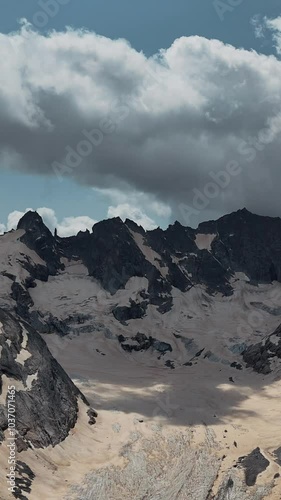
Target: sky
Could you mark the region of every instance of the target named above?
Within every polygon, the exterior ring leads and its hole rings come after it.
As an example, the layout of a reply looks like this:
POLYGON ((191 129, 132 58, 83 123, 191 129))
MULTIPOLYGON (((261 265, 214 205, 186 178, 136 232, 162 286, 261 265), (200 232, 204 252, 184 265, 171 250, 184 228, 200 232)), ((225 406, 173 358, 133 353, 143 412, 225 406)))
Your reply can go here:
POLYGON ((281 9, 279 0, 187 0, 142 2, 103 0, 20 0, 0 1, 0 51, 2 58, 0 82, 0 232, 15 227, 19 217, 28 209, 37 209, 52 230, 57 227, 60 235, 65 236, 90 227, 97 221, 107 217, 131 218, 146 228, 165 227, 176 220, 193 227, 203 220, 214 218, 243 207, 263 215, 281 216, 279 197, 280 176, 281 86, 281 9))

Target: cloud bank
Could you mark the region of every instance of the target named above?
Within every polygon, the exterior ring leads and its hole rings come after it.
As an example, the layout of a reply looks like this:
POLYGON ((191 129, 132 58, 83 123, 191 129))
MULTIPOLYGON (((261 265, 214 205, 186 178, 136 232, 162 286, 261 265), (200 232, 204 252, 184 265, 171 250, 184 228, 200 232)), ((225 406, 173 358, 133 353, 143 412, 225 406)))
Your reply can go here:
MULTIPOLYGON (((149 204, 157 203, 175 218, 185 223, 189 207, 193 207, 195 220, 206 218, 206 212, 218 215, 245 206, 254 212, 280 216, 280 190, 281 172, 279 161, 281 154, 281 62, 276 55, 268 56, 232 47, 216 40, 208 40, 199 36, 178 39, 168 48, 149 58, 133 49, 125 40, 112 40, 87 31, 71 30, 61 33, 53 32, 46 36, 36 33, 25 23, 19 32, 0 36, 1 75, 5 75, 0 84, 0 164, 7 168, 38 174, 57 175, 59 183, 68 175, 78 183, 85 184, 104 190, 116 189, 128 196, 132 193, 145 193, 149 204)), ((267 21, 267 27, 273 32, 277 55, 281 53, 281 18, 267 21)), ((109 208, 110 215, 131 211, 127 200, 109 208)), ((135 216, 139 221, 143 220, 142 208, 135 204, 135 216)), ((72 222, 66 221, 60 231, 67 231, 72 222)), ((148 226, 153 226, 153 219, 143 221, 148 226)))

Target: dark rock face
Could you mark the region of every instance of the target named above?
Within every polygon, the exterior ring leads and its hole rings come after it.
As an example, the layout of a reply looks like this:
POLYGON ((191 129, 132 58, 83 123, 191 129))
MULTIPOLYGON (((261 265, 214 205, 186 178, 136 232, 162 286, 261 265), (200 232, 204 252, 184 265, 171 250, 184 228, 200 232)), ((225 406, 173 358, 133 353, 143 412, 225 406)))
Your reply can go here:
POLYGON ((269 359, 274 356, 268 352, 265 346, 261 342, 250 346, 244 351, 243 356, 244 361, 247 363, 247 367, 251 367, 257 372, 266 375, 271 372, 269 359))
POLYGON ((275 460, 278 465, 281 466, 281 447, 280 447, 274 451, 275 457, 276 455, 276 460, 275 460))
POLYGON ((242 365, 240 363, 234 362, 229 365, 233 368, 235 368, 240 371, 243 369, 242 365))
POLYGON ((146 351, 151 348, 155 349, 157 351, 162 355, 164 355, 168 352, 172 352, 172 348, 170 344, 157 340, 150 336, 148 337, 144 334, 139 332, 136 336, 128 340, 133 341, 137 343, 135 344, 125 343, 128 339, 121 335, 118 338, 122 348, 128 352, 133 352, 146 351))
POLYGON ((91 425, 95 424, 96 423, 96 419, 98 415, 96 411, 92 408, 90 408, 87 412, 87 416, 88 414, 89 419, 88 423, 91 425))
POLYGON ((30 260, 28 256, 24 256, 24 259, 20 260, 22 267, 28 271, 30 275, 30 280, 39 280, 44 282, 48 281, 49 273, 47 267, 40 264, 35 264, 30 262, 30 260))
POLYGON ((281 219, 254 215, 244 209, 213 221, 200 224, 197 230, 183 226, 177 222, 166 230, 158 229, 146 232, 138 225, 127 219, 124 224, 120 218, 105 220, 94 225, 92 233, 86 231, 69 238, 61 238, 52 235, 36 212, 29 212, 19 221, 18 228, 26 231, 21 240, 34 250, 46 263, 50 274, 54 274, 62 268, 60 257, 81 258, 89 270, 89 274, 99 280, 106 289, 113 293, 124 286, 131 276, 146 276, 153 282, 153 273, 159 277, 154 267, 147 261, 132 237, 131 231, 141 234, 145 238, 145 243, 160 255, 160 265, 169 267, 168 282, 184 291, 196 283, 205 283, 212 291, 229 286, 228 281, 232 274, 239 271, 246 273, 252 281, 261 282, 281 281, 281 219), (216 235, 211 245, 211 251, 198 249, 195 241, 197 234, 212 234, 216 235), (172 254, 180 261, 180 267, 172 261, 172 254), (182 272, 182 268, 192 275, 191 280, 182 272))
MULTIPOLYGON (((115 218, 98 223, 94 226, 91 234, 85 233, 78 238, 74 245, 75 251, 74 253, 79 256, 87 267, 90 275, 99 280, 104 288, 113 294, 118 290, 124 287, 129 279, 134 276, 141 277, 146 276, 154 270, 152 265, 147 261, 133 239, 129 230, 125 224, 119 218, 115 218)), ((66 245, 62 241, 62 248, 66 245)), ((67 240, 70 245, 73 241, 67 240)))
MULTIPOLYGON (((86 319, 91 319, 86 314, 84 319, 83 315, 75 314, 70 316, 62 321, 55 316, 50 313, 44 315, 39 311, 33 311, 28 313, 28 323, 36 330, 40 333, 44 334, 44 333, 48 334, 55 333, 62 337, 69 334, 71 331, 71 326, 73 322, 78 325, 82 325, 86 319)), ((83 332, 83 327, 80 327, 80 331, 83 332)))
MULTIPOLYGON (((19 381, 25 388, 21 390, 16 390, 15 401, 16 429, 18 433, 17 442, 19 452, 28 447, 30 442, 35 448, 54 446, 66 438, 70 430, 76 423, 78 412, 78 397, 88 406, 87 401, 50 353, 44 341, 37 332, 26 323, 19 323, 9 314, 0 309, 0 321, 3 326, 0 341, 1 350, 0 367, 1 393, 2 391, 2 379, 4 375, 9 378, 10 386, 15 381, 19 381), (26 343, 24 348, 28 355, 24 362, 17 361, 17 357, 21 351, 24 338, 26 343), (31 384, 28 379, 33 375, 31 384)), ((7 427, 7 406, 0 405, 0 429, 3 439, 3 432, 7 427)))
POLYGON ((58 252, 55 238, 50 231, 44 224, 42 218, 35 212, 30 211, 25 214, 19 222, 17 228, 25 230, 25 234, 21 237, 21 241, 27 245, 31 249, 35 251, 46 263, 49 274, 54 275, 61 269, 63 269, 63 266, 60 261, 60 256, 58 252))
POLYGON ((44 323, 43 324, 46 330, 46 333, 56 333, 62 337, 68 334, 69 332, 69 328, 67 323, 63 321, 62 321, 50 314, 49 314, 48 318, 44 319, 44 323))
MULTIPOLYGON (((87 268, 90 276, 98 280, 104 288, 112 294, 125 287, 131 277, 144 277, 148 279, 147 304, 155 305, 163 315, 173 307, 172 286, 186 292, 196 284, 204 284, 209 295, 218 292, 229 296, 233 291, 230 281, 235 272, 244 272, 253 283, 269 283, 273 280, 281 281, 281 219, 257 216, 243 209, 214 221, 202 223, 197 230, 183 226, 177 222, 165 230, 159 229, 147 232, 128 218, 124 224, 120 218, 109 219, 95 224, 92 231, 79 232, 76 236, 65 238, 52 235, 36 212, 29 212, 19 221, 18 228, 25 230, 25 234, 21 237, 21 241, 38 254, 47 265, 34 264, 26 255, 19 262, 29 272, 30 277, 23 285, 26 290, 34 285, 36 279, 46 281, 50 275, 55 275, 63 269, 62 257, 74 260, 81 260, 87 268), (136 241, 134 235, 141 236, 145 245, 160 256, 154 258, 155 264, 148 260, 136 241), (209 249, 199 249, 196 243, 197 235, 212 234, 214 237, 209 249)), ((113 313, 118 320, 124 322, 143 315, 146 303, 133 304, 127 309, 114 309, 113 313)), ((25 318, 29 307, 26 303, 27 298, 22 294, 22 300, 17 301, 17 312, 25 318)))
POLYGON ((162 295, 167 289, 167 283, 163 281, 160 273, 145 257, 137 245, 128 228, 119 218, 116 218, 96 224, 90 237, 91 239, 90 251, 84 261, 89 271, 89 274, 99 280, 104 288, 114 294, 119 288, 124 288, 128 280, 132 277, 147 277, 149 284, 149 289, 148 291, 151 303, 160 307, 167 301, 162 295))
POLYGON ((15 490, 13 494, 16 499, 23 500, 28 500, 28 497, 24 494, 31 494, 31 489, 32 483, 35 478, 35 474, 27 464, 20 460, 17 460, 16 469, 16 477, 15 481, 16 485, 15 490))
POLYGON ((125 221, 125 225, 134 232, 138 233, 145 237, 146 233, 142 226, 138 225, 133 221, 129 219, 126 219, 125 221))
POLYGON ((142 301, 141 303, 137 303, 131 299, 130 300, 130 306, 115 307, 112 311, 113 314, 116 319, 121 322, 124 323, 129 320, 142 318, 145 316, 147 308, 148 302, 146 301, 142 301))
POLYGON ((174 361, 170 360, 168 360, 165 362, 165 366, 171 369, 175 369, 174 361))
POLYGON ((26 289, 32 288, 36 288, 37 285, 34 278, 32 276, 28 276, 25 280, 24 285, 26 289))
POLYGON ((206 285, 209 292, 212 293, 218 291, 226 295, 231 294, 231 288, 228 281, 231 275, 227 265, 214 258, 211 252, 204 250, 199 250, 195 242, 197 233, 202 231, 182 226, 180 223, 176 222, 173 226, 169 226, 165 232, 159 229, 147 233, 147 242, 156 251, 160 254, 169 270, 169 279, 171 284, 182 291, 186 291, 196 284, 200 283, 206 285), (173 263, 172 255, 177 258, 178 264, 173 263))
POLYGON ((255 215, 244 209, 223 217, 216 221, 211 221, 200 224, 197 230, 184 227, 176 223, 165 231, 159 229, 147 233, 147 240, 153 249, 158 252, 169 267, 171 279, 174 285, 181 289, 188 289, 192 284, 201 283, 205 284, 210 293, 219 291, 226 295, 231 294, 231 287, 229 281, 234 272, 244 272, 252 282, 264 282, 269 283, 275 280, 281 281, 281 219, 277 218, 264 217, 255 215), (216 235, 211 245, 211 251, 197 249, 195 242, 196 234, 212 234, 216 235), (189 279, 184 276, 179 277, 179 269, 171 265, 171 254, 178 258, 181 269, 185 269, 189 275, 189 279))
POLYGON ((5 271, 2 271, 1 274, 2 275, 6 277, 12 281, 15 281, 16 280, 16 276, 15 276, 12 274, 5 271))
POLYGON ((260 448, 257 448, 251 452, 248 456, 239 458, 239 462, 245 470, 245 481, 248 486, 254 486, 256 482, 257 476, 261 473, 266 470, 266 469, 271 463, 264 457, 260 451, 260 448))
POLYGON ((199 226, 198 231, 205 233, 211 233, 218 234, 212 245, 212 253, 225 267, 228 266, 233 271, 241 271, 248 275, 252 281, 269 283, 274 280, 281 281, 281 219, 255 215, 244 209, 225 216, 216 221, 205 222, 199 226))
MULTIPOLYGON (((60 254, 70 259, 81 259, 84 264, 87 268, 90 276, 94 277, 100 282, 104 289, 108 291, 112 294, 125 287, 128 280, 133 277, 146 277, 149 283, 148 294, 148 298, 150 303, 157 306, 161 312, 165 312, 171 307, 172 301, 171 297, 165 296, 171 292, 171 284, 168 280, 164 280, 159 270, 148 261, 136 243, 130 229, 145 235, 145 231, 131 221, 127 221, 128 225, 122 222, 121 218, 115 218, 100 222, 94 225, 93 232, 78 233, 77 237, 65 238, 57 238, 57 242, 60 254)), ((137 314, 143 314, 140 307, 136 308, 133 304, 130 310, 115 310, 116 317, 120 317, 122 322, 127 320, 124 317, 137 314)))
POLYGON ((26 288, 25 288, 17 282, 13 282, 11 289, 12 291, 11 297, 15 300, 17 304, 16 309, 17 314, 23 318, 28 319, 28 313, 29 307, 34 305, 34 304, 26 288))
POLYGON ((166 253, 167 257, 172 254, 180 256, 181 255, 185 255, 189 253, 196 253, 198 249, 195 243, 195 239, 196 231, 191 228, 182 226, 179 222, 175 222, 175 224, 168 227, 165 231, 159 228, 155 230, 149 231, 147 233, 147 241, 155 251, 161 255, 166 253))
POLYGON ((270 361, 275 358, 281 359, 281 324, 277 329, 262 342, 247 347, 243 353, 243 358, 246 363, 248 367, 252 367, 256 372, 266 375, 271 373, 270 361), (275 338, 274 343, 272 340, 273 335, 275 338), (280 338, 277 343, 276 338, 280 338))

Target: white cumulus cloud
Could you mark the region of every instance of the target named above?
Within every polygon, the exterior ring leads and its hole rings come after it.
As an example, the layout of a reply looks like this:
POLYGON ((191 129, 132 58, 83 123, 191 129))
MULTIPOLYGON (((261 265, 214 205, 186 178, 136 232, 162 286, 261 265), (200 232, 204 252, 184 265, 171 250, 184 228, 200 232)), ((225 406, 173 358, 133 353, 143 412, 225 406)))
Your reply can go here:
POLYGON ((276 45, 276 49, 280 56, 281 52, 281 15, 280 17, 273 19, 271 19, 265 18, 265 23, 267 28, 273 32, 273 38, 276 45))
MULTIPOLYGON (((153 221, 153 205, 155 215, 173 210, 171 218, 184 218, 182 207, 200 205, 219 214, 245 206, 251 210, 270 215, 280 215, 280 194, 281 172, 279 164, 281 153, 281 61, 275 55, 267 56, 197 36, 179 38, 168 48, 149 58, 133 49, 125 40, 112 40, 90 32, 70 29, 63 33, 52 32, 45 36, 33 31, 26 23, 19 32, 0 35, 1 73, 5 75, 0 87, 0 165, 25 172, 58 175, 58 182, 67 176, 79 183, 87 184, 99 189, 113 189, 143 193, 157 205, 149 204, 149 211, 138 203, 132 204, 153 221), (212 192, 209 183, 225 169, 229 162, 238 162, 240 166, 239 174, 217 184, 219 188, 212 192), (201 197, 198 203, 198 189, 201 197)), ((281 53, 280 32, 280 18, 266 21, 273 35, 277 51, 281 53)), ((121 201, 112 206, 125 213, 124 204, 132 205, 131 201, 121 201)))
POLYGON ((95 192, 103 195, 109 204, 107 215, 109 217, 114 217, 118 216, 124 220, 128 218, 135 221, 138 224, 143 226, 147 230, 156 229, 157 225, 153 218, 156 216, 168 219, 171 215, 171 210, 170 206, 162 202, 158 201, 151 195, 133 190, 128 191, 124 185, 123 190, 115 188, 107 189, 103 189, 95 188, 95 192))
MULTIPOLYGON (((93 226, 97 221, 87 216, 67 217, 64 218, 60 221, 58 220, 54 210, 50 208, 46 207, 40 207, 36 209, 38 214, 42 217, 44 224, 51 230, 52 234, 56 228, 59 236, 64 237, 75 235, 80 231, 84 231, 87 229, 91 231, 93 226)), ((9 214, 7 220, 7 224, 0 224, 0 234, 2 234, 6 231, 11 231, 12 229, 16 229, 19 221, 23 216, 27 212, 34 209, 28 208, 24 211, 14 211, 9 214)))
POLYGON ((123 220, 130 219, 134 221, 139 225, 141 225, 144 229, 149 230, 156 229, 157 225, 154 220, 153 220, 145 213, 139 208, 129 204, 130 203, 124 203, 116 206, 110 206, 108 209, 108 214, 107 214, 109 218, 115 217, 119 217, 123 220))

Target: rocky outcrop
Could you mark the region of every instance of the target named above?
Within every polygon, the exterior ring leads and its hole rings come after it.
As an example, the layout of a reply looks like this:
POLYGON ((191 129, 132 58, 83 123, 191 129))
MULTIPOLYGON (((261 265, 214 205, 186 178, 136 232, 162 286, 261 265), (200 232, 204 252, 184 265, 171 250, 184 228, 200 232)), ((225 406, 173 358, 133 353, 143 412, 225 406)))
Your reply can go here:
POLYGON ((257 476, 261 473, 266 470, 270 463, 263 455, 260 450, 260 448, 257 448, 251 452, 248 456, 244 457, 240 457, 239 462, 244 469, 245 473, 245 481, 247 486, 254 486, 257 480, 257 476))
POLYGON ((34 304, 26 288, 19 283, 17 282, 13 282, 11 289, 12 293, 11 294, 12 299, 16 301, 16 305, 17 304, 15 309, 18 315, 25 319, 28 319, 29 315, 29 307, 33 306, 34 304))
MULTIPOLYGON (((46 447, 50 445, 54 446, 64 440, 77 421, 79 398, 85 405, 89 406, 87 401, 58 363, 52 356, 41 336, 26 323, 16 321, 14 317, 0 309, 0 345, 1 349, 0 366, 1 396, 6 398, 6 385, 16 386, 15 401, 15 411, 18 452, 22 451, 31 445, 37 448, 46 447)), ((3 440, 3 433, 7 426, 7 399, 5 404, 0 404, 0 431, 3 440)), ((90 418, 92 423, 95 414, 91 413, 90 418)))
POLYGON ((126 338, 122 335, 119 336, 118 339, 120 343, 123 350, 131 353, 132 352, 146 351, 151 348, 157 351, 162 355, 166 354, 168 352, 172 352, 172 348, 170 344, 165 342, 160 341, 150 336, 148 337, 144 334, 139 332, 137 335, 131 338, 126 338), (129 344, 128 342, 129 339, 129 344))
POLYGON ((31 469, 24 461, 18 460, 16 466, 16 474, 14 496, 16 499, 23 500, 28 500, 26 494, 30 495, 32 488, 32 484, 35 478, 35 474, 31 469))
POLYGON ((272 372, 271 363, 274 361, 280 360, 280 367, 281 365, 281 324, 275 331, 261 342, 249 346, 244 350, 243 354, 243 358, 247 365, 247 366, 253 368, 257 372, 266 375, 272 372))
POLYGON ((115 318, 119 321, 125 324, 128 320, 135 319, 139 319, 144 317, 147 309, 148 303, 147 301, 143 301, 139 303, 137 303, 131 299, 130 300, 130 306, 117 306, 113 308, 112 312, 115 318))

